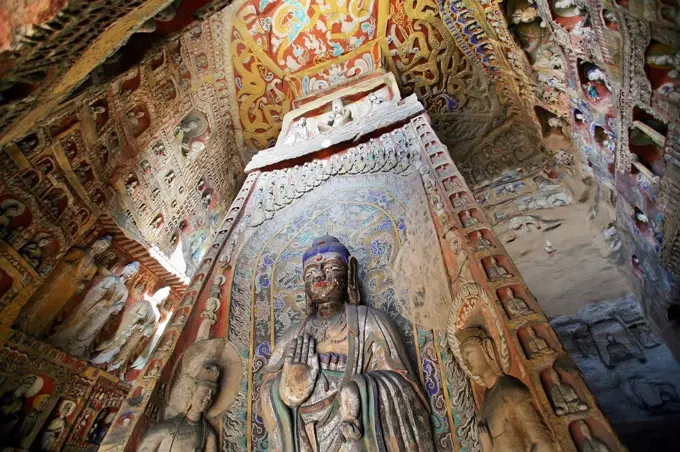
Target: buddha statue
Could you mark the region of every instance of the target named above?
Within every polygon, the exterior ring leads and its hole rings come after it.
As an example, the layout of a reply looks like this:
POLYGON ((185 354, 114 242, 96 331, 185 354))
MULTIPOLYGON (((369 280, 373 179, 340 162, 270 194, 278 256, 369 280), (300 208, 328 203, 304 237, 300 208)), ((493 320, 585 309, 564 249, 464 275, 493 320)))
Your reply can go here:
POLYGON ((328 117, 317 124, 319 131, 323 133, 332 132, 330 131, 336 130, 349 123, 353 120, 351 111, 344 106, 342 99, 336 97, 331 104, 331 111, 328 117))
POLYGON ((508 297, 504 304, 506 310, 510 318, 515 318, 528 315, 534 312, 529 307, 524 300, 515 297, 513 290, 509 287, 505 289, 506 295, 508 297))
POLYGON ((136 261, 125 266, 120 276, 112 275, 104 278, 91 288, 80 305, 66 320, 63 324, 57 326, 56 331, 48 340, 51 344, 73 355, 84 359, 88 359, 95 339, 109 318, 122 310, 127 300, 129 292, 125 284, 139 271, 140 263, 136 261))
POLYGON ((530 391, 521 381, 502 372, 493 341, 482 328, 467 328, 454 333, 460 348, 460 352, 469 376, 477 383, 486 388, 482 404, 478 412, 478 424, 480 432, 480 441, 483 452, 527 451, 539 452, 559 450, 535 405, 530 391))
POLYGON ((181 452, 188 451, 217 452, 218 448, 217 435, 206 419, 204 414, 211 405, 219 389, 218 384, 220 376, 220 369, 213 363, 207 361, 199 371, 195 379, 195 387, 191 395, 190 403, 186 412, 161 422, 151 427, 146 433, 140 447, 140 452, 181 452))
POLYGON ((487 269, 487 273, 490 281, 494 282, 498 281, 502 279, 510 278, 511 276, 505 268, 497 263, 496 257, 490 257, 489 263, 489 267, 487 269))
POLYGON ((526 350, 528 354, 530 359, 534 358, 538 356, 551 354, 553 351, 547 342, 542 338, 536 335, 535 331, 531 326, 526 329, 527 333, 526 350))
POLYGON ((111 237, 105 236, 94 242, 88 249, 76 247, 71 248, 55 267, 43 284, 35 293, 32 298, 22 310, 17 321, 17 328, 26 333, 41 338, 48 335, 56 317, 63 308, 74 296, 83 291, 93 278, 97 271, 96 257, 105 252, 111 244, 111 237))
POLYGON ((466 208, 468 203, 466 198, 460 194, 456 194, 455 196, 454 194, 453 204, 456 209, 461 208, 466 208))
POLYGON ((284 140, 283 145, 292 145, 298 142, 308 140, 310 136, 309 130, 307 124, 307 120, 305 117, 301 117, 296 123, 292 125, 289 131, 284 140))
POLYGON ((325 236, 314 239, 311 247, 303 253, 303 274, 308 313, 302 321, 289 327, 277 342, 268 364, 263 370, 259 413, 268 432, 270 450, 287 451, 367 450, 402 451, 411 450, 430 451, 434 449, 426 401, 397 327, 384 313, 360 304, 357 276, 357 261, 337 238, 325 236))
POLYGON ((143 298, 137 301, 130 309, 125 312, 118 328, 111 339, 100 344, 94 351, 98 353, 92 360, 92 364, 106 364, 109 372, 117 371, 123 377, 129 365, 143 346, 148 342, 144 339, 151 336, 159 322, 160 318, 159 308, 169 295, 171 288, 167 286, 158 290, 150 299, 143 298))
POLYGON ((476 245, 476 249, 477 251, 481 251, 486 250, 492 247, 492 245, 491 241, 490 241, 484 237, 481 231, 476 231, 476 238, 477 240, 476 245))
POLYGON ((588 406, 580 399, 573 387, 569 384, 562 381, 558 373, 552 368, 549 371, 549 376, 553 383, 549 390, 549 398, 557 415, 571 414, 588 410, 588 406))
POLYGON ((479 224, 479 220, 469 212, 468 211, 464 211, 464 212, 461 216, 462 223, 465 228, 473 226, 479 224))
POLYGON ((609 452, 610 450, 608 446, 603 442, 597 438, 593 436, 588 425, 584 421, 580 420, 577 423, 577 427, 583 438, 580 444, 578 444, 578 448, 579 452, 609 452))

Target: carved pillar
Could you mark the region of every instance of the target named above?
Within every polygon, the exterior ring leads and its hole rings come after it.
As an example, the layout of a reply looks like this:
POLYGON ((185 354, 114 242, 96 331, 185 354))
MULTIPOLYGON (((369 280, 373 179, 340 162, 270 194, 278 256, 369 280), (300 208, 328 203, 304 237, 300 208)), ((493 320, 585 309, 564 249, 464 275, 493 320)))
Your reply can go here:
MULTIPOLYGON (((503 373, 516 377, 527 387, 553 438, 565 450, 580 450, 586 441, 600 440, 611 450, 624 450, 586 385, 580 373, 563 347, 503 246, 452 160, 448 151, 439 141, 424 114, 412 120, 432 177, 437 186, 429 191, 433 217, 438 227, 442 249, 452 254, 448 260, 452 288, 455 298, 449 323, 449 337, 471 327, 483 327, 495 342, 503 373), (563 388, 565 393, 575 393, 578 400, 573 400, 567 410, 560 408, 565 404, 559 401, 559 390, 563 388), (443 208, 435 204, 435 198, 446 199, 443 208), (466 228, 461 220, 471 217, 475 218, 466 228), (474 318, 477 309, 482 312, 481 318, 474 318), (588 429, 591 437, 583 433, 588 429), (482 239, 485 246, 478 246, 482 239)), ((481 391, 476 391, 477 407, 483 406, 481 391)), ((473 383, 476 390, 481 387, 473 383)))

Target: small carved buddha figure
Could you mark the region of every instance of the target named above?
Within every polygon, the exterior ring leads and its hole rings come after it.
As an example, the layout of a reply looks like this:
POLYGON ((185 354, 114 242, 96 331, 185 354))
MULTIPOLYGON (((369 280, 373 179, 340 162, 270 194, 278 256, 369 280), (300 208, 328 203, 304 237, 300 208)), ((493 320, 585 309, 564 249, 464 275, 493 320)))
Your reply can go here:
POLYGON ((549 397, 552 404, 557 415, 571 414, 588 410, 588 405, 581 400, 574 389, 571 385, 561 380, 559 374, 552 367, 549 372, 550 379, 552 380, 553 384, 549 391, 549 397))
POLYGON ((204 363, 196 378, 196 385, 191 396, 191 401, 186 413, 181 413, 176 416, 152 426, 146 433, 139 450, 143 452, 182 452, 186 451, 217 452, 218 448, 217 435, 206 419, 204 414, 211 405, 219 389, 218 383, 220 376, 220 370, 216 365, 209 363, 204 363))
POLYGON ((476 250, 479 251, 487 250, 493 246, 491 242, 487 239, 484 236, 481 231, 476 231, 475 233, 477 241, 476 244, 476 250))
POLYGON ((456 194, 454 195, 453 204, 456 209, 461 208, 467 207, 468 202, 466 198, 460 194, 456 194))
POLYGON ((521 381, 512 376, 502 373, 494 343, 484 330, 477 328, 468 328, 457 332, 455 336, 459 343, 460 351, 470 377, 478 384, 486 388, 482 405, 478 413, 480 440, 483 452, 497 452, 520 451, 545 452, 558 450, 541 416, 537 410, 530 391, 521 381))
POLYGON ((462 222, 464 227, 470 227, 479 224, 479 220, 468 211, 464 211, 461 216, 462 222))
POLYGON ((303 276, 308 313, 301 323, 289 326, 278 342, 265 369, 260 390, 260 415, 268 432, 270 450, 307 452, 318 451, 380 450, 388 452, 402 452, 408 450, 431 451, 435 449, 424 398, 399 331, 389 317, 376 309, 360 305, 357 275, 357 261, 337 238, 326 236, 317 238, 303 255, 303 276))
POLYGON ((492 256, 489 261, 489 266, 487 269, 487 274, 491 282, 493 282, 512 277, 504 267, 498 264, 496 259, 492 256))
POLYGON ((582 434, 583 438, 582 442, 578 446, 579 452, 610 452, 610 450, 606 444, 597 438, 593 436, 588 425, 583 421, 579 420, 577 425, 578 431, 582 434))
POLYGON ((338 129, 352 121, 352 112, 344 106, 342 99, 337 98, 332 101, 330 114, 325 121, 318 123, 318 129, 322 132, 329 132, 333 130, 338 129))
POLYGON ((605 349, 607 354, 606 359, 603 356, 603 360, 606 366, 610 368, 614 366, 616 363, 624 361, 631 358, 636 357, 642 361, 644 361, 644 355, 639 350, 635 354, 625 343, 620 342, 615 336, 608 332, 605 335, 605 342, 606 340, 605 349))
POLYGON ((504 304, 507 312, 510 318, 515 318, 523 316, 529 315, 534 312, 528 307, 525 301, 519 298, 515 297, 513 290, 509 287, 505 289, 505 292, 508 297, 504 304))
POLYGON ((587 10, 585 3, 579 0, 552 0, 551 2, 555 16, 555 22, 561 25, 567 30, 571 30, 583 24, 586 18, 587 10))
POLYGON ((140 122, 140 121, 145 115, 146 114, 142 111, 131 111, 126 114, 126 118, 132 128, 135 129, 139 126, 140 122))
POLYGON ((283 144, 290 145, 294 144, 297 142, 308 140, 310 138, 309 131, 307 125, 307 118, 301 117, 290 129, 287 135, 284 140, 283 144))
POLYGON ((547 342, 542 338, 536 335, 535 331, 531 326, 526 329, 528 335, 526 344, 530 360, 531 359, 539 356, 551 354, 553 351, 547 342))

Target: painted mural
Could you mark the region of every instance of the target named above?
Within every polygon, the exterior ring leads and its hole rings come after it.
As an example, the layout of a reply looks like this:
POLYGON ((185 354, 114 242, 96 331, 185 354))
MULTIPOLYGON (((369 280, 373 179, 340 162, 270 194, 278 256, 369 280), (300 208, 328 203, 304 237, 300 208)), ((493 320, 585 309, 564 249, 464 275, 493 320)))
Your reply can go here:
POLYGON ((234 115, 240 118, 244 145, 252 151, 273 146, 278 135, 282 118, 292 108, 294 100, 333 87, 348 84, 353 79, 382 69, 394 72, 404 94, 415 93, 426 106, 442 139, 448 142, 455 137, 459 148, 478 138, 504 120, 506 112, 489 79, 474 55, 472 63, 458 48, 450 31, 441 19, 438 3, 428 0, 407 3, 379 0, 321 5, 314 2, 278 1, 238 2, 227 10, 227 23, 231 30, 231 51, 235 81, 234 115))

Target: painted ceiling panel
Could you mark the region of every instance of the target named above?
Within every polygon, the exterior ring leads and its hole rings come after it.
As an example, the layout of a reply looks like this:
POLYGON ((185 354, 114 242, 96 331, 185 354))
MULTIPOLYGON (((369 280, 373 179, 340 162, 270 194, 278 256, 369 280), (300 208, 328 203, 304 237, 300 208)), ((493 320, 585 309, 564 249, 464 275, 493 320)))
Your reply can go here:
POLYGON ((397 78, 403 95, 415 93, 426 106, 441 137, 448 144, 463 152, 471 148, 479 137, 505 120, 507 114, 487 73, 475 57, 472 61, 464 55, 442 17, 439 6, 434 0, 414 0, 407 2, 388 0, 325 2, 288 0, 276 1, 256 0, 233 4, 225 13, 231 37, 230 54, 235 80, 234 116, 240 119, 245 160, 257 150, 273 146, 279 133, 283 116, 292 108, 294 100, 379 70, 392 71, 397 78))

